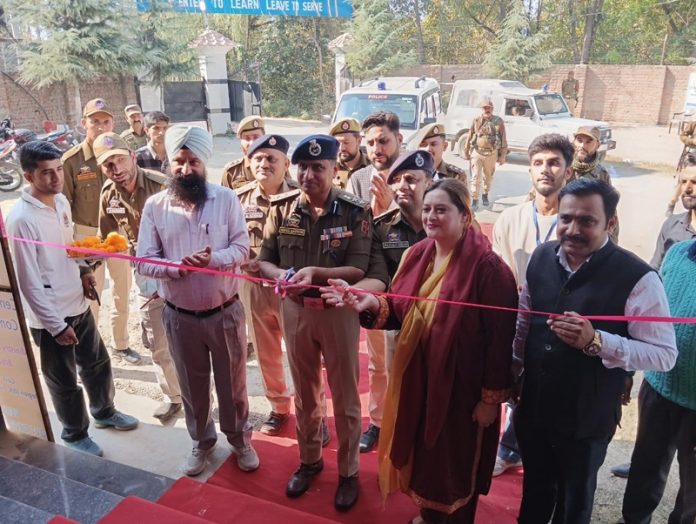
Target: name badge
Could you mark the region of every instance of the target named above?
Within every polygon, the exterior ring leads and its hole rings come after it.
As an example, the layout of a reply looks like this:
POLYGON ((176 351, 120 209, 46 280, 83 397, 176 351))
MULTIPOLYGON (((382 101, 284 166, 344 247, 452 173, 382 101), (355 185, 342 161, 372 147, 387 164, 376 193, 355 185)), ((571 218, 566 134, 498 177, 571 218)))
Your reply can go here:
POLYGON ((408 241, 393 241, 391 242, 383 242, 382 244, 382 248, 385 249, 399 249, 408 248, 410 245, 408 241))
POLYGON ((280 227, 279 230, 279 234, 298 236, 304 237, 305 235, 305 230, 300 228, 286 227, 280 227))
POLYGON ((76 177, 77 181, 81 181, 96 180, 97 176, 96 172, 92 171, 83 171, 81 170, 77 175, 76 177))
POLYGON ((249 220, 260 219, 264 218, 265 216, 264 212, 257 206, 247 206, 244 210, 244 215, 245 219, 249 220))
POLYGON ((124 214, 126 213, 126 209, 121 207, 108 207, 106 210, 107 213, 112 214, 124 214))

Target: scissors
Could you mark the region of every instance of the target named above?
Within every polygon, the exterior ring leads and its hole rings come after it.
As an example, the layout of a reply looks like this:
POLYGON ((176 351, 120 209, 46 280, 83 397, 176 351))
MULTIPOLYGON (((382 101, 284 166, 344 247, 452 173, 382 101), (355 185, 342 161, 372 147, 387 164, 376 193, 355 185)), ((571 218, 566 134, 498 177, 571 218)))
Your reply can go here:
POLYGON ((283 285, 282 287, 282 282, 288 282, 291 277, 297 272, 293 266, 287 270, 285 275, 282 281, 277 281, 275 288, 275 293, 281 297, 281 298, 285 298, 287 295, 287 291, 283 285))

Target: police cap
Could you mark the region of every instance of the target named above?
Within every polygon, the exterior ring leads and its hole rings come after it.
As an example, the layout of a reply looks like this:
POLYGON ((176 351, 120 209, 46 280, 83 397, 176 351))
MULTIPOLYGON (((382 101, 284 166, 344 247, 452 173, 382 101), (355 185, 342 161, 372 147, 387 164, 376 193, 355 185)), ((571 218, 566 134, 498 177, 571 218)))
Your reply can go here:
POLYGON ((359 121, 353 118, 343 118, 335 123, 331 129, 330 128, 329 134, 333 136, 340 134, 349 133, 361 133, 361 125, 359 121))
POLYGON ((237 136, 240 137, 243 132, 248 131, 259 129, 265 132, 265 125, 264 120, 260 117, 256 115, 253 115, 246 117, 240 121, 237 130, 237 136))
POLYGON ((434 160, 432 156, 428 151, 418 150, 403 154, 397 158, 390 170, 387 179, 387 183, 389 184, 393 183, 395 176, 401 172, 411 170, 415 171, 418 170, 425 171, 428 176, 432 176, 434 173, 434 160))

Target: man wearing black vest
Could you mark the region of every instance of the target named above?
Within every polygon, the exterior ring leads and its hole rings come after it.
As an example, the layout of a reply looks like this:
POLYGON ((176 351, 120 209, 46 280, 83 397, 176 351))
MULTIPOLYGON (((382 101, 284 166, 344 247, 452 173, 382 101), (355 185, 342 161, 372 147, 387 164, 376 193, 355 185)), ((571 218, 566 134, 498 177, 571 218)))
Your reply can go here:
POLYGON ((621 416, 621 399, 627 372, 641 369, 668 370, 674 366, 677 354, 672 324, 628 321, 587 320, 579 315, 620 316, 669 316, 668 304, 660 278, 650 266, 631 253, 615 245, 608 237, 618 221, 615 213, 620 195, 610 185, 598 180, 578 180, 567 185, 560 193, 557 241, 544 243, 535 250, 527 269, 527 281, 520 296, 520 309, 555 313, 553 317, 519 314, 515 346, 515 362, 523 366, 521 395, 514 419, 524 466, 523 494, 519 517, 519 524, 549 523, 553 515, 552 524, 588 524, 591 518, 597 473, 621 416))

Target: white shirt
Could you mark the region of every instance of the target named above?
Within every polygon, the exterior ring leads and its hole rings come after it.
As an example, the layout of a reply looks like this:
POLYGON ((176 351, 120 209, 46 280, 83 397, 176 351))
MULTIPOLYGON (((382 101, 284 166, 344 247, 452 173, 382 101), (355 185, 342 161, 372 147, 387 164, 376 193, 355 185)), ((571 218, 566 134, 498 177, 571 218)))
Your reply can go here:
POLYGON ((504 210, 495 222, 493 229, 493 249, 511 268, 519 289, 526 283, 526 269, 532 253, 541 242, 556 240, 557 214, 544 216, 536 213, 538 228, 534 222, 534 209, 533 202, 526 202, 504 210))
MULTIPOLYGON (((602 340, 602 349, 599 354, 604 366, 608 368, 621 368, 627 371, 644 370, 668 371, 675 365, 678 354, 673 325, 668 323, 628 321, 629 338, 599 330, 602 340)), ((637 282, 628 297, 624 310, 624 316, 652 316, 669 317, 670 313, 668 302, 661 279, 656 272, 650 271, 637 282)), ((529 313, 518 313, 516 333, 513 345, 514 360, 513 367, 516 374, 523 368, 524 352, 529 326, 529 313)), ((526 282, 519 300, 519 310, 530 310, 531 299, 526 282)), ((563 249, 559 248, 557 256, 560 264, 568 272, 570 276, 576 272, 571 269, 563 249)))
MULTIPOLYGON (((177 263, 181 263, 181 259, 203 249, 209 245, 212 249, 211 260, 208 268, 234 272, 249 255, 249 239, 243 212, 237 195, 230 189, 207 183, 208 198, 200 209, 188 210, 172 197, 170 191, 163 191, 148 198, 142 213, 137 249, 138 257, 177 263)), ((137 271, 141 274, 158 280, 158 294, 178 307, 198 311, 207 310, 221 305, 237 293, 239 285, 236 278, 191 272, 180 278, 178 269, 154 264, 137 262, 137 271)))
MULTIPOLYGON (((11 240, 10 243, 15 260, 15 267, 22 296, 28 308, 27 315, 30 327, 40 329, 45 329, 54 336, 62 332, 67 326, 65 318, 80 315, 89 308, 84 296, 78 263, 69 258, 66 251, 52 247, 47 247, 11 240)), ((20 199, 14 206, 8 215, 7 228, 9 236, 66 245, 73 241, 73 226, 70 205, 63 193, 55 195, 55 210, 36 199, 29 192, 31 187, 27 185, 21 193, 20 199)))

